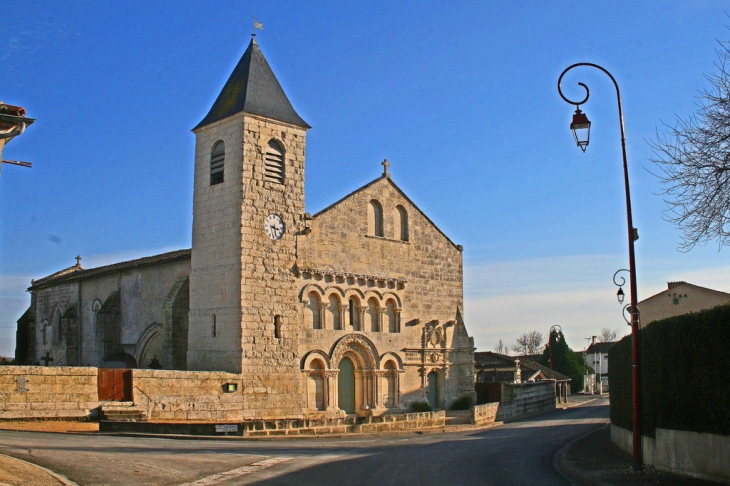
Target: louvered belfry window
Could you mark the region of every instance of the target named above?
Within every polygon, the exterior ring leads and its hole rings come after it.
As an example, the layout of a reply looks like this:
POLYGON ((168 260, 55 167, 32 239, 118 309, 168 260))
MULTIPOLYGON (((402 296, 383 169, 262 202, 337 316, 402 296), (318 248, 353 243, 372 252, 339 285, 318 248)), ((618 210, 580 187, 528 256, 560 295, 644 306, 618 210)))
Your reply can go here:
POLYGON ((225 149, 225 145, 223 141, 219 141, 214 144, 211 154, 210 175, 210 184, 213 185, 224 182, 224 171, 225 149))
POLYGON ((284 169, 284 152, 281 146, 274 140, 268 141, 268 146, 265 158, 265 180, 268 182, 272 182, 280 184, 284 184, 284 178, 285 174, 284 169))

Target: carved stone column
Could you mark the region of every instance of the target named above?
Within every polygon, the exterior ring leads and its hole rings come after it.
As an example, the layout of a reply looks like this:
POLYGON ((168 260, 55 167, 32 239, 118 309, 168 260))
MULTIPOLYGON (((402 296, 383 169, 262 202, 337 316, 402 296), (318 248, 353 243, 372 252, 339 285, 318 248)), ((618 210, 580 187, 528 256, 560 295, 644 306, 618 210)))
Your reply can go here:
POLYGON ((365 331, 364 327, 365 325, 365 315, 367 311, 367 307, 366 306, 358 305, 357 307, 357 311, 359 316, 358 329, 360 331, 365 331))
POLYGON ((328 412, 340 412, 338 405, 338 389, 337 387, 339 370, 329 370, 324 372, 326 388, 325 393, 325 410, 328 412))
POLYGON ((326 329, 326 311, 328 304, 323 302, 319 302, 319 307, 320 329, 326 329))
POLYGON ((387 309, 384 307, 378 305, 377 307, 376 305, 377 325, 377 331, 379 332, 383 332, 383 317, 387 309))
POLYGON ((401 314, 403 309, 401 308, 395 308, 395 312, 396 328, 396 332, 399 333, 401 332, 401 314))
POLYGON ((339 304, 340 325, 340 329, 343 330, 347 330, 347 321, 346 317, 348 316, 349 305, 345 304, 339 304))

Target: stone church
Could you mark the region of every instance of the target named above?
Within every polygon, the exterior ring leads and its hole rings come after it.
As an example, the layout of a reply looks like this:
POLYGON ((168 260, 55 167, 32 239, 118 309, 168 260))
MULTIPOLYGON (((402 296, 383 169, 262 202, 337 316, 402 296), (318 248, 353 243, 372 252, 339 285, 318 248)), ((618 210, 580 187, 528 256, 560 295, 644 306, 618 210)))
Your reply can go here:
POLYGON ((192 248, 89 269, 79 263, 31 283, 31 305, 18 322, 16 359, 22 364, 139 368, 240 373, 244 387, 258 394, 275 416, 374 414, 405 409, 410 402, 428 400, 434 408, 445 408, 464 396, 474 397, 474 346, 463 322, 462 247, 451 241, 392 181, 384 160, 384 174, 312 216, 304 210, 304 173, 307 124, 292 107, 254 37, 206 117, 193 129, 196 139, 194 178, 192 248))

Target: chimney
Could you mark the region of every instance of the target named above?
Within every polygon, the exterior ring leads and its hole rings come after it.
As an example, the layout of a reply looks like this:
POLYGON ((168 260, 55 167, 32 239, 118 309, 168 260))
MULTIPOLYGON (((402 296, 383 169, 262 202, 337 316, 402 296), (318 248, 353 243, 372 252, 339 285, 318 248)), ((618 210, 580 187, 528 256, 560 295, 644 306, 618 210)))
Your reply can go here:
POLYGON ((597 336, 592 336, 592 344, 596 344, 597 336))
POLYGON ((673 288, 679 285, 687 283, 684 281, 676 281, 674 282, 668 282, 668 290, 673 288))

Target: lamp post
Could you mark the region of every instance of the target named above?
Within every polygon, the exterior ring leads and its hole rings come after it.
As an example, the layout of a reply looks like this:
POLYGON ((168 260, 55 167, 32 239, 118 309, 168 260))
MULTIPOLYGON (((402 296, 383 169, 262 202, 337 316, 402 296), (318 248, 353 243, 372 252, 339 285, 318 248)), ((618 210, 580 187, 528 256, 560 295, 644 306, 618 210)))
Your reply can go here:
MULTIPOLYGON (((563 100, 570 104, 575 105, 576 111, 570 126, 578 146, 584 153, 589 143, 590 137, 590 122, 585 114, 580 110, 580 106, 588 100, 590 94, 587 86, 583 83, 577 83, 585 89, 585 98, 579 102, 569 100, 563 93, 561 87, 562 80, 565 74, 574 68, 583 66, 595 68, 603 72, 610 78, 614 85, 617 97, 624 176, 628 233, 629 255, 630 305, 626 306, 631 316, 632 340, 632 397, 633 419, 633 439, 632 444, 634 465, 634 469, 638 470, 642 468, 641 432, 640 419, 641 414, 640 387, 640 330, 639 311, 637 305, 637 291, 634 243, 638 238, 638 232, 633 226, 625 138, 624 122, 621 97, 618 85, 613 76, 605 69, 597 64, 589 63, 576 63, 565 69, 561 74, 558 80, 558 91, 563 100)), ((621 303, 623 300, 623 292, 620 288, 617 297, 621 303)))
POLYGON ((549 342, 548 341, 550 353, 550 369, 553 370, 553 363, 552 344, 553 338, 552 340, 552 336, 555 332, 556 336, 556 342, 560 337, 560 333, 562 333, 562 328, 558 325, 553 325, 550 329, 548 338, 549 342))

